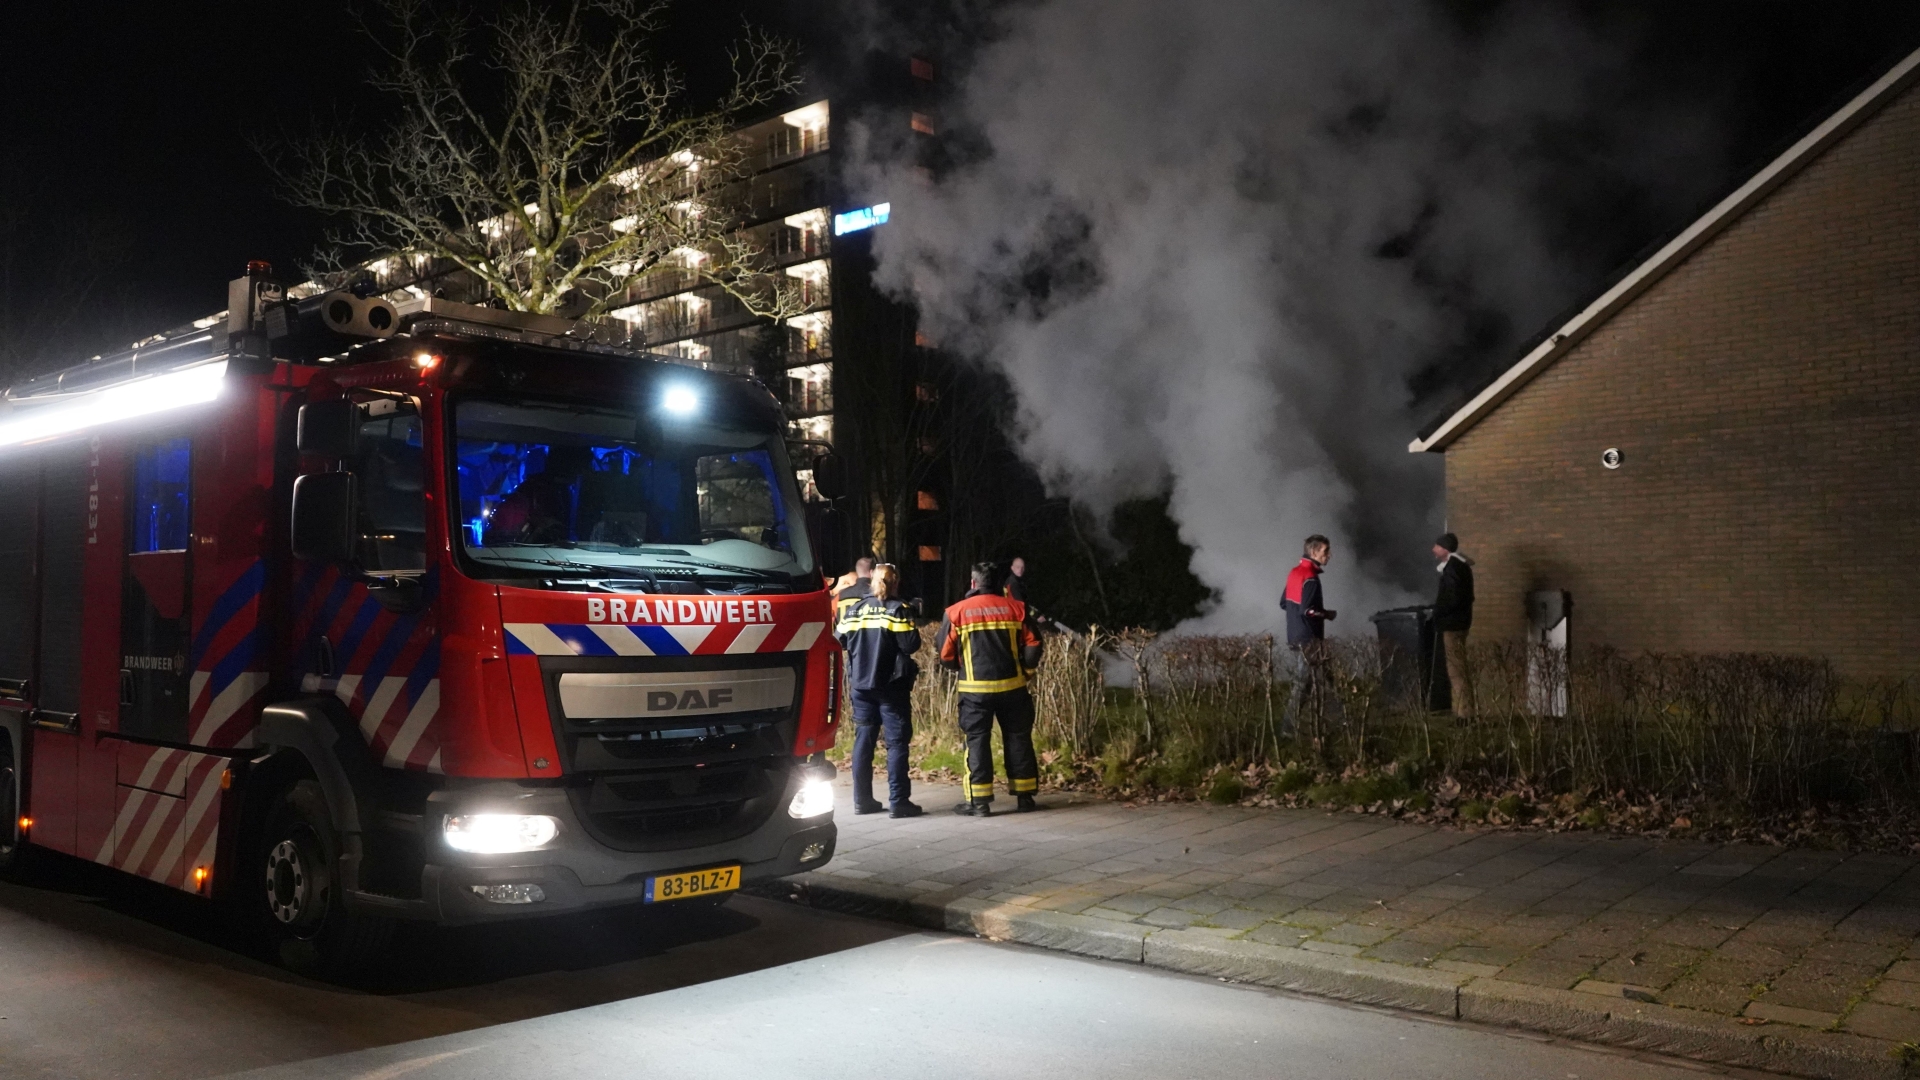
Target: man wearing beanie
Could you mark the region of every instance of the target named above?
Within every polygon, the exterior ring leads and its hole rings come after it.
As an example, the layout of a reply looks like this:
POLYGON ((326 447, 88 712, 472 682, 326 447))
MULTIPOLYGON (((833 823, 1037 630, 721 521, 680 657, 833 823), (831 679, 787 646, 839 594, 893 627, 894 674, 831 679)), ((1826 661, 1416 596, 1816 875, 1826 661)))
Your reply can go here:
POLYGON ((1433 627, 1442 637, 1447 673, 1451 687, 1452 712, 1457 716, 1466 717, 1473 713, 1472 687, 1467 677, 1465 649, 1471 624, 1474 590, 1471 560, 1458 553, 1459 541, 1454 533, 1446 532, 1435 541, 1432 551, 1438 563, 1439 587, 1433 610, 1433 627))

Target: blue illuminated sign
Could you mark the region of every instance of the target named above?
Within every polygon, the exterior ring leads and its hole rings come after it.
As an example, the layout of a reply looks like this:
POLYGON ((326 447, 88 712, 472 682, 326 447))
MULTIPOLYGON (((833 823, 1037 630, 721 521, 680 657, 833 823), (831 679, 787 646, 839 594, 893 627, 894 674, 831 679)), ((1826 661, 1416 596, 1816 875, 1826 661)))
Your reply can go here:
POLYGON ((883 203, 872 206, 835 214, 833 221, 833 235, 838 236, 867 229, 886 223, 890 215, 890 203, 883 203))

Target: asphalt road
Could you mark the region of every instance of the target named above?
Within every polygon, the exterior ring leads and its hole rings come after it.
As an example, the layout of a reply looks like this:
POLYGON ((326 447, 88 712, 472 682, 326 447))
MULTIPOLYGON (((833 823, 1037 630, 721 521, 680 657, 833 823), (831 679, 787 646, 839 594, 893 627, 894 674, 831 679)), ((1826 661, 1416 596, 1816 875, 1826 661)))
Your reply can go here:
POLYGON ((0 886, 0 1078, 343 1077, 420 1080, 437 1078, 702 1077, 942 1078, 1221 1077, 1563 1078, 1657 1080, 1697 1075, 1698 1067, 1284 995, 1280 993, 879 924, 746 897, 715 913, 621 912, 514 927, 412 932, 396 947, 390 972, 356 987, 297 979, 246 954, 196 900, 63 859, 31 887, 0 886))

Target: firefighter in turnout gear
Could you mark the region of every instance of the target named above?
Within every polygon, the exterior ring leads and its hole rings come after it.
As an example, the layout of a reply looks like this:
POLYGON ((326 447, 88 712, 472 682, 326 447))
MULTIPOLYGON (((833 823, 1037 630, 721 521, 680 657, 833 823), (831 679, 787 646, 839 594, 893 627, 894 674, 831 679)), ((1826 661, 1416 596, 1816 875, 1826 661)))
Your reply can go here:
POLYGON ((966 740, 969 775, 966 782, 967 800, 954 807, 957 814, 990 817, 993 797, 992 728, 997 717, 1002 734, 1006 773, 1020 813, 1037 809, 1038 763, 1033 745, 1034 705, 1027 683, 1040 661, 1043 644, 1032 626, 1025 604, 1000 594, 997 567, 987 562, 973 567, 970 594, 946 610, 935 647, 941 663, 958 674, 959 724, 966 740))

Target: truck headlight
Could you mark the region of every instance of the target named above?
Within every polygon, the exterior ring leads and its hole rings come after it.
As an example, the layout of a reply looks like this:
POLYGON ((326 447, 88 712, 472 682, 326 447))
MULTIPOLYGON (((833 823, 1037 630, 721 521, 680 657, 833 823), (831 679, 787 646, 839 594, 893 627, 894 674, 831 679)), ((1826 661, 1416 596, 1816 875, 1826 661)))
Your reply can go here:
POLYGON ((535 850, 551 842, 558 833, 559 822, 554 817, 541 815, 477 814, 446 817, 444 829, 446 842, 453 849, 467 853, 486 854, 514 853, 535 850))
POLYGON ((825 779, 810 778, 804 780, 789 806, 788 810, 791 817, 799 819, 815 817, 831 813, 834 806, 834 794, 831 782, 825 779))

